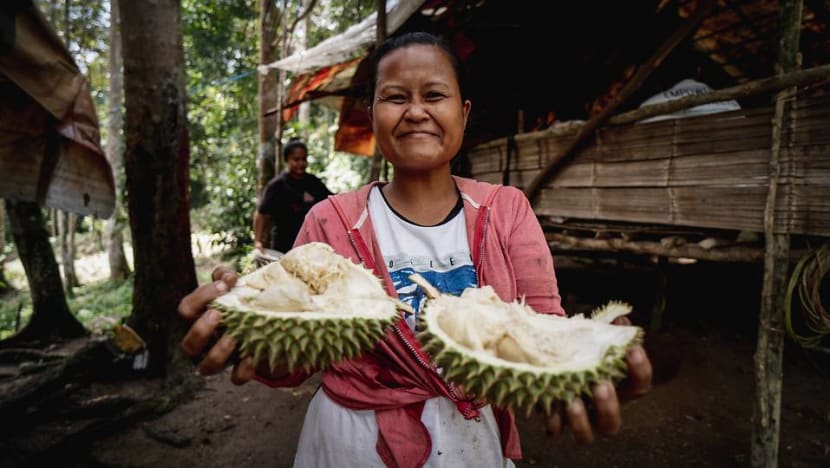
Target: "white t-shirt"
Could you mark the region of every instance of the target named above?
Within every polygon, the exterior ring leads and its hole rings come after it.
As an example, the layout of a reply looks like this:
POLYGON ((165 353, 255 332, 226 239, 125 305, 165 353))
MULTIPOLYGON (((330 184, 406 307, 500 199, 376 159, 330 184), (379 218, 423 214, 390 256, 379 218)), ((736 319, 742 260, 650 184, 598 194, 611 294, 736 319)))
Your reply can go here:
MULTIPOLYGON (((423 292, 407 278, 413 272, 418 272, 444 293, 460 294, 465 288, 476 285, 476 276, 468 245, 463 205, 459 204, 445 221, 435 226, 420 226, 406 220, 392 210, 377 187, 370 192, 369 211, 383 257, 400 297, 418 311, 424 300, 423 292)), ((294 467, 382 467, 383 463, 376 451, 378 431, 374 410, 352 410, 338 405, 322 391, 318 391, 310 403, 304 422, 294 467)), ((514 467, 513 463, 502 455, 499 429, 490 406, 481 407, 479 420, 465 420, 452 401, 443 397, 426 400, 421 418, 432 439, 432 452, 426 463, 425 467, 514 467)), ((415 318, 411 317, 406 321, 415 330, 415 318)))

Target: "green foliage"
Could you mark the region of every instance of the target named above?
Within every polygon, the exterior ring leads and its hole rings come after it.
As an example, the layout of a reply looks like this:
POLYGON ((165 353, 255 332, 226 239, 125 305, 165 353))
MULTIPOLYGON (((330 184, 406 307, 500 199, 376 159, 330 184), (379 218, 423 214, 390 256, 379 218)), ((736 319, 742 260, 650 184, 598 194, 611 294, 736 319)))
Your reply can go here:
POLYGON ((202 210, 193 216, 200 225, 220 235, 219 243, 238 249, 250 244, 252 240, 251 221, 255 200, 256 174, 255 159, 258 146, 257 135, 257 86, 255 70, 258 63, 256 2, 231 0, 208 2, 185 0, 182 9, 188 85, 191 146, 190 172, 192 207, 202 210))
POLYGON ((109 11, 109 1, 91 0, 72 0, 69 4, 68 16, 65 2, 41 0, 34 3, 64 43, 81 71, 90 81, 93 100, 95 104, 99 120, 106 121, 104 111, 108 91, 107 82, 109 11))
POLYGON ((20 292, 12 290, 0 295, 0 339, 13 335, 16 331, 15 325, 22 327, 28 320, 32 312, 31 300, 27 291, 20 292), (20 318, 18 320, 18 313, 20 318))
MULTIPOLYGON (((103 281, 81 286, 75 289, 75 297, 68 300, 70 309, 81 323, 88 329, 94 332, 100 332, 110 328, 113 323, 119 323, 130 314, 132 307, 133 280, 131 276, 128 280, 118 281, 103 281)), ((15 324, 21 329, 28 321, 32 312, 31 298, 27 290, 6 292, 0 299, 0 339, 13 335, 16 331, 15 324), (18 312, 20 316, 18 325, 18 312)))
POLYGON ((108 280, 90 284, 76 288, 74 298, 69 299, 70 310, 74 312, 79 321, 88 329, 97 332, 110 328, 113 323, 118 323, 130 315, 132 308, 133 280, 132 276, 125 280, 119 281, 108 280))
MULTIPOLYGON (((191 200, 194 222, 218 236, 216 242, 230 248, 235 255, 243 255, 252 243, 252 219, 256 204, 257 167, 256 160, 259 147, 256 67, 258 63, 257 1, 222 0, 211 2, 184 0, 182 4, 184 39, 187 67, 191 148, 191 200)), ((354 188, 364 181, 368 166, 366 158, 334 153, 332 149, 337 113, 312 102, 311 122, 303 126, 294 120, 286 126, 283 137, 300 136, 308 143, 311 163, 309 171, 320 176, 334 192, 354 188)), ((366 0, 327 1, 320 2, 312 15, 310 45, 341 31, 371 13, 374 2, 366 0)), ((299 3, 291 2, 283 16, 283 27, 296 17, 299 3)))

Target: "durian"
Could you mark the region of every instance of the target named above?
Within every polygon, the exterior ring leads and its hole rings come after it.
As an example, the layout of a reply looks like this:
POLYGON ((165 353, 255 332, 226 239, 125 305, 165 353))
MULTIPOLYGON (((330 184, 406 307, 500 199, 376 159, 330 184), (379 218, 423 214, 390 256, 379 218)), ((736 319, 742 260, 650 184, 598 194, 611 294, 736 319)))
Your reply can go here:
POLYGON ((257 363, 267 362, 272 370, 278 364, 287 365, 289 371, 321 369, 344 359, 354 358, 374 346, 399 317, 399 309, 406 309, 406 305, 388 296, 379 279, 367 269, 335 253, 329 245, 322 243, 310 243, 290 250, 280 260, 268 264, 239 279, 235 287, 212 303, 212 307, 221 311, 226 332, 236 340, 242 354, 252 356, 257 363))
POLYGON ((490 286, 466 289, 460 296, 440 294, 423 278, 416 274, 409 277, 424 289, 428 298, 419 317, 418 339, 446 380, 462 387, 466 394, 484 398, 490 403, 530 413, 537 405, 549 413, 557 401, 567 402, 579 395, 590 396, 593 385, 601 380, 615 380, 625 376, 626 366, 624 359, 627 349, 642 342, 643 330, 635 326, 611 325, 613 319, 631 312, 631 305, 616 301, 594 310, 591 318, 576 315, 570 318, 536 313, 523 302, 504 303, 490 286))

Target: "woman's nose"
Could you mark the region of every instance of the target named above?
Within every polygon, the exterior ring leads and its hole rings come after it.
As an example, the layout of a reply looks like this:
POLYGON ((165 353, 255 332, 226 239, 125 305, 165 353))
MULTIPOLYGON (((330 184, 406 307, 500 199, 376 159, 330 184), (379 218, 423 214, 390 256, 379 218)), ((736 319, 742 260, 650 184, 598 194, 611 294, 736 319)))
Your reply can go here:
POLYGON ((405 115, 406 118, 418 120, 423 119, 428 117, 425 107, 422 103, 414 102, 407 107, 405 115))

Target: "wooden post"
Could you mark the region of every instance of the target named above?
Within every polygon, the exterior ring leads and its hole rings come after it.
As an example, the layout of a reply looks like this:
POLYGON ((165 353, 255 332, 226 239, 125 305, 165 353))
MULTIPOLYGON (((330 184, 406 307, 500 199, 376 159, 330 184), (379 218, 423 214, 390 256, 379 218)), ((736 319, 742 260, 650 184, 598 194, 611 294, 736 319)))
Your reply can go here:
MULTIPOLYGON (((776 96, 771 140, 769 186, 764 217, 765 238, 766 242, 761 306, 756 353, 754 357, 756 394, 752 423, 751 467, 776 467, 778 463, 784 336, 785 293, 789 263, 790 239, 788 222, 777 219, 777 214, 786 211, 787 194, 779 194, 779 184, 781 180, 790 180, 788 167, 783 164, 781 155, 785 106, 795 95, 795 88, 781 90, 776 96)), ((781 0, 779 17, 779 48, 775 73, 780 76, 794 71, 799 65, 799 42, 803 4, 803 0, 781 0)))
POLYGON ((663 61, 678 44, 689 35, 708 14, 715 3, 711 0, 705 0, 699 4, 694 14, 690 17, 668 38, 663 42, 657 50, 635 73, 608 105, 597 115, 584 124, 577 134, 559 154, 552 157, 534 178, 530 182, 525 189, 526 196, 532 202, 542 185, 549 180, 562 165, 589 136, 610 117, 625 100, 640 88, 653 71, 657 69, 663 61))
MULTIPOLYGON (((377 0, 377 11, 376 34, 376 45, 379 46, 386 38, 386 22, 386 0, 377 0)), ((370 181, 379 180, 383 158, 377 147, 375 147, 375 151, 372 160, 370 171, 370 181)), ((374 96, 368 96, 368 98, 371 102, 374 96)))

